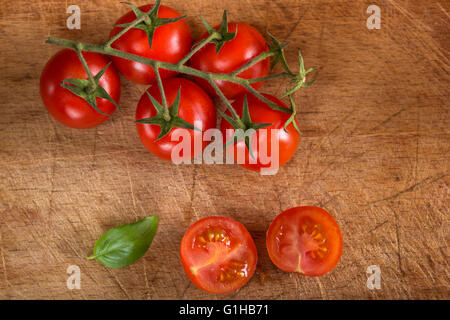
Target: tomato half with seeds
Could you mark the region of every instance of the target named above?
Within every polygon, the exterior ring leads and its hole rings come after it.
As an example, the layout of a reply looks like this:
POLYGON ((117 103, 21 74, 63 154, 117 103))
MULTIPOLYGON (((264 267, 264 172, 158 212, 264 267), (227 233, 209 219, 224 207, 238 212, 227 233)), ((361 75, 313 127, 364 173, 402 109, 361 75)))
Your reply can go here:
MULTIPOLYGON (((150 48, 149 41, 146 32, 137 28, 132 28, 110 45, 115 49, 152 59, 171 63, 175 63, 182 59, 191 49, 192 39, 189 27, 184 18, 177 21, 159 26, 155 30, 152 41, 152 47, 150 48)), ((151 66, 117 57, 110 57, 118 70, 128 79, 134 82, 142 84, 152 84, 155 80, 155 75, 151 66)), ((177 11, 167 6, 161 5, 158 11, 158 18, 176 18, 182 16, 177 11)), ((130 11, 116 21, 115 25, 130 23, 136 19, 134 11, 130 11)), ((163 79, 175 75, 175 72, 161 69, 160 74, 163 79)), ((110 39, 124 28, 121 27, 115 27, 111 30, 110 39)), ((138 8, 142 11, 146 12, 150 11, 153 5, 145 5, 138 8)))
POLYGON ((197 221, 188 229, 183 238, 181 243, 180 254, 182 264, 185 271, 190 280, 199 288, 211 293, 223 294, 235 291, 248 282, 255 272, 257 260, 257 253, 255 244, 251 236, 245 227, 237 221, 227 217, 211 216, 197 221))
MULTIPOLYGON (((199 70, 216 73, 223 73, 227 74, 236 70, 263 52, 268 51, 268 47, 266 41, 257 29, 245 23, 228 22, 228 32, 237 32, 235 38, 225 43, 218 53, 216 53, 216 45, 213 43, 208 44, 193 56, 190 61, 190 66, 199 70)), ((267 58, 238 74, 238 78, 253 79, 264 77, 268 75, 270 67, 270 59, 267 58)), ((245 88, 238 84, 219 80, 215 80, 216 84, 227 98, 233 99, 240 94, 247 92, 245 88)), ((217 97, 215 90, 209 84, 206 80, 199 78, 194 79, 199 82, 212 96, 217 97)), ((264 82, 257 82, 252 84, 255 89, 259 89, 264 82)), ((205 32, 197 41, 206 38, 209 34, 205 32)), ((218 31, 220 26, 214 27, 218 31)))
MULTIPOLYGON (((50 114, 57 120, 64 125, 72 128, 81 129, 94 127, 106 121, 109 117, 98 112, 85 100, 60 85, 62 81, 68 79, 89 79, 75 51, 68 49, 63 49, 55 54, 47 63, 42 72, 40 80, 40 93, 44 104, 50 114)), ((121 92, 120 81, 120 77, 113 65, 110 65, 99 80, 99 85, 104 88, 114 101, 118 104, 121 92)), ((92 74, 95 75, 103 69, 110 61, 106 56, 97 53, 87 52, 83 52, 83 56, 92 74)), ((113 114, 117 107, 111 102, 105 99, 96 97, 97 108, 107 114, 113 114)))
POLYGON ((342 254, 343 246, 343 241, 340 229, 336 221, 328 212, 321 208, 312 206, 303 206, 289 209, 279 214, 272 222, 267 232, 266 239, 266 244, 270 259, 279 268, 284 271, 291 272, 297 272, 309 276, 320 276, 332 270, 338 262, 342 254))

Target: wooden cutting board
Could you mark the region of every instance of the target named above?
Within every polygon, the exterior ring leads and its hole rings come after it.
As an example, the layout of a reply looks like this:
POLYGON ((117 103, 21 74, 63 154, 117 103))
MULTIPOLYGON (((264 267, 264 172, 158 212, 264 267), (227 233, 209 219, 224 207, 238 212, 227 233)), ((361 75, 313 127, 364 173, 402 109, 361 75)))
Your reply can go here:
MULTIPOLYGON (((194 36, 203 32, 198 14, 213 24, 219 23, 223 10, 228 8, 231 20, 246 21, 264 32, 266 27, 281 40, 289 42, 286 58, 292 67, 297 67, 297 50, 302 51, 307 67, 320 67, 319 80, 311 87, 302 90, 294 97, 300 110, 298 118, 304 136, 295 157, 274 176, 262 176, 233 165, 173 165, 156 158, 145 150, 136 133, 134 119, 135 106, 145 88, 123 79, 121 109, 112 119, 97 128, 86 130, 69 129, 59 124, 46 112, 39 95, 39 75, 46 62, 59 48, 44 44, 45 37, 52 36, 97 43, 106 40, 111 26, 128 8, 116 1, 77 1, 82 13, 81 30, 68 30, 65 25, 67 1, 25 1, 2 1, 0 12, 1 73, 0 100, 0 299, 58 298, 79 299, 337 299, 406 299, 449 299, 449 210, 450 92, 449 88, 450 6, 448 1, 375 1, 381 10, 381 29, 367 29, 367 10, 372 1, 239 1, 164 1, 186 15, 194 36), (241 221, 254 237, 259 253, 258 271, 249 283, 236 293, 223 296, 209 295, 192 285, 183 272, 178 255, 180 241, 188 226, 198 219, 211 215, 225 215, 241 221), (270 262, 265 247, 265 233, 272 219, 281 211, 298 205, 315 205, 325 208, 335 216, 343 231, 344 249, 341 261, 331 273, 317 279, 281 272, 270 262), (148 215, 160 215, 160 228, 151 248, 143 258, 129 267, 114 270, 85 259, 102 233, 114 226, 135 221, 148 215), (68 290, 66 284, 69 265, 78 265, 81 271, 81 290, 68 290), (381 289, 369 290, 366 269, 372 265, 380 266, 381 289)), ((284 81, 272 81, 261 88, 265 92, 281 96, 289 84, 284 81)))

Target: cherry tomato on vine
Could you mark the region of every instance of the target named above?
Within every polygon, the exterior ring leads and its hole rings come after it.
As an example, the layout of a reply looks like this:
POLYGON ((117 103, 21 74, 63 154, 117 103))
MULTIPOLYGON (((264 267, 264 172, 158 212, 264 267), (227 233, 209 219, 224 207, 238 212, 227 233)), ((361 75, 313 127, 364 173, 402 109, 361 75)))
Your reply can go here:
MULTIPOLYGON (((45 106, 51 115, 57 120, 68 127, 80 129, 94 127, 106 121, 109 117, 98 112, 85 100, 61 86, 62 81, 68 79, 89 79, 75 51, 69 49, 65 49, 56 53, 47 63, 42 72, 40 80, 40 91, 41 97, 45 106)), ((120 97, 121 90, 120 83, 120 77, 113 65, 109 65, 105 72, 99 81, 99 85, 104 88, 114 101, 118 104, 120 97)), ((95 75, 103 69, 109 62, 107 57, 98 53, 83 52, 83 55, 92 74, 95 75)), ((116 106, 111 102, 105 99, 96 97, 97 108, 104 112, 111 115, 115 112, 116 106)))
MULTIPOLYGON (((152 47, 150 48, 149 40, 145 31, 137 28, 132 28, 114 42, 111 46, 116 49, 133 54, 160 61, 172 63, 176 63, 190 51, 192 40, 190 30, 184 18, 183 19, 156 27, 152 41, 152 47)), ((142 84, 152 84, 155 80, 154 72, 151 66, 117 57, 111 57, 118 70, 128 79, 134 82, 142 84)), ((158 18, 176 18, 181 16, 178 12, 168 6, 160 5, 158 12, 158 18)), ((115 25, 130 23, 136 19, 134 11, 130 11, 118 19, 115 25)), ((160 74, 163 79, 175 75, 175 72, 167 70, 160 70, 160 74)), ((124 28, 121 27, 115 27, 111 30, 110 39, 124 28)), ((138 8, 142 11, 146 12, 150 11, 153 5, 145 5, 138 8)))
MULTIPOLYGON (((228 32, 237 32, 235 38, 225 43, 218 53, 216 53, 216 47, 214 43, 210 43, 198 51, 190 60, 190 66, 198 70, 216 73, 230 73, 236 70, 243 65, 263 52, 268 51, 268 47, 266 41, 257 29, 247 24, 238 22, 230 22, 228 25, 228 32)), ((270 67, 270 59, 267 58, 238 74, 240 78, 252 79, 264 77, 268 75, 270 67)), ((246 89, 240 85, 215 79, 216 83, 227 98, 233 99, 240 94, 246 92, 246 89)), ((206 80, 199 78, 195 79, 214 97, 218 96, 215 91, 206 80)), ((264 82, 258 82, 251 85, 258 90, 264 82)), ((207 38, 209 34, 205 32, 197 41, 207 38)), ((220 26, 214 27, 217 31, 220 26)))
POLYGON ((266 239, 266 244, 270 259, 279 268, 284 271, 291 272, 298 272, 308 276, 320 276, 332 270, 338 262, 342 254, 343 246, 343 241, 340 229, 334 218, 328 212, 321 208, 309 206, 302 206, 289 209, 279 214, 272 222, 267 232, 266 239))
MULTIPOLYGON (((247 100, 249 113, 252 122, 257 123, 266 123, 271 125, 257 130, 251 136, 253 158, 243 139, 238 141, 227 147, 227 152, 234 157, 234 161, 244 168, 255 171, 259 171, 263 168, 277 167, 274 169, 277 169, 283 165, 293 157, 298 147, 300 139, 300 135, 291 122, 284 131, 283 127, 291 114, 280 111, 271 109, 269 105, 250 94, 238 96, 232 104, 238 115, 242 117, 245 97, 247 100), (272 144, 275 145, 276 141, 272 141, 272 133, 278 140, 278 150, 272 148, 272 144), (271 132, 276 129, 279 133, 271 132), (265 133, 262 134, 263 129, 265 133)), ((221 122, 220 129, 224 138, 224 143, 226 143, 231 139, 234 129, 232 125, 222 117, 221 122)), ((289 110, 287 106, 280 100, 273 96, 266 94, 262 95, 277 105, 289 110)), ((230 115, 229 110, 225 114, 230 115)))
POLYGON ((181 244, 180 251, 181 262, 186 273, 189 278, 197 287, 211 293, 223 294, 235 291, 244 285, 253 275, 256 269, 257 257, 256 247, 251 236, 245 227, 240 223, 230 218, 217 216, 212 216, 199 220, 190 226, 183 237, 181 244))
MULTIPOLYGON (((200 129, 205 131, 216 126, 216 111, 213 102, 206 92, 195 83, 189 80, 176 77, 163 80, 163 86, 169 108, 170 110, 178 92, 180 90, 179 117, 200 129)), ((181 149, 180 156, 183 160, 192 158, 196 155, 194 145, 195 134, 193 130, 177 127, 172 128, 169 133, 159 140, 155 141, 160 133, 161 127, 154 124, 150 124, 136 123, 137 131, 142 142, 151 153, 162 159, 168 160, 172 160, 172 151, 180 142, 178 138, 173 138, 182 136, 182 131, 187 130, 189 134, 190 144, 191 149, 190 156, 181 149)), ((144 93, 139 101, 136 112, 136 120, 139 120, 156 116, 157 112, 148 95, 144 93)), ((147 92, 161 104, 162 100, 158 85, 156 84, 147 89, 147 92)), ((202 140, 201 149, 196 151, 200 152, 205 148, 209 142, 203 141, 201 131, 200 138, 202 140)))

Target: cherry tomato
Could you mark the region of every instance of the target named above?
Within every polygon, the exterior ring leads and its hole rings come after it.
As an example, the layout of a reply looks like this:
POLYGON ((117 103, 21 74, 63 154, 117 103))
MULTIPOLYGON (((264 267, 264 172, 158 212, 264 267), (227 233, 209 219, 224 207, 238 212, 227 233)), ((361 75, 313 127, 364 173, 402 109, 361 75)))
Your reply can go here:
MULTIPOLYGON (((253 58, 269 49, 265 40, 258 30, 247 24, 243 23, 230 22, 228 25, 228 32, 235 32, 237 28, 237 33, 234 39, 226 42, 216 55, 216 44, 210 43, 204 47, 191 58, 190 63, 191 67, 199 70, 216 73, 228 73, 233 72, 253 58)), ((242 78, 251 79, 263 77, 268 75, 270 67, 270 59, 268 58, 241 72, 238 76, 242 78)), ((227 98, 232 99, 248 90, 238 84, 217 80, 215 82, 227 98)), ((216 91, 203 79, 195 78, 212 96, 217 97, 216 91)), ((263 82, 258 82, 251 85, 256 89, 262 86, 263 82)), ((209 34, 205 32, 198 40, 206 38, 209 34)), ((214 28, 219 29, 220 25, 214 28)))
MULTIPOLYGON (((192 40, 190 30, 184 18, 180 20, 157 27, 152 40, 152 47, 150 50, 149 41, 147 35, 143 30, 135 28, 131 29, 114 42, 111 46, 116 49, 148 58, 165 62, 176 63, 190 51, 192 40)), ((111 57, 118 70, 128 79, 134 82, 142 84, 152 84, 155 80, 155 76, 152 67, 144 64, 116 57, 111 57)), ((168 6, 160 5, 158 12, 158 18, 174 18, 182 16, 178 12, 168 6)), ((121 17, 114 25, 129 23, 133 21, 137 18, 132 10, 121 17)), ((160 74, 163 79, 175 75, 175 72, 167 70, 160 70, 160 74)), ((122 27, 114 27, 111 31, 110 38, 123 29, 122 27)), ((151 9, 153 5, 145 5, 138 8, 142 11, 147 12, 151 9)))
POLYGON ((308 276, 320 276, 332 270, 338 262, 342 254, 343 246, 343 241, 340 229, 334 218, 328 212, 321 208, 310 206, 302 206, 289 209, 279 214, 272 222, 267 232, 266 240, 266 244, 270 259, 279 268, 284 271, 291 272, 298 272, 308 276))
MULTIPOLYGON (((80 129, 94 127, 106 121, 109 117, 98 112, 82 98, 74 94, 67 89, 60 86, 62 81, 70 78, 89 79, 75 51, 69 49, 65 49, 56 53, 47 63, 42 72, 40 80, 40 91, 41 97, 45 106, 51 115, 57 120, 68 127, 80 129)), ((98 82, 109 94, 116 103, 119 103, 121 90, 120 83, 120 77, 113 65, 110 65, 98 82)), ((108 57, 100 54, 87 52, 82 53, 92 74, 95 75, 109 63, 108 57)), ((116 106, 107 100, 102 98, 96 98, 98 108, 102 111, 108 114, 112 114, 116 111, 116 106)))
POLYGON ((256 269, 257 257, 256 247, 251 236, 245 227, 240 223, 230 218, 217 216, 211 216, 197 221, 188 229, 183 238, 181 243, 180 254, 182 264, 185 271, 190 280, 199 288, 211 293, 223 294, 235 291, 244 285, 253 275, 256 269))
MULTIPOLYGON (((182 78, 174 77, 163 81, 164 90, 169 108, 171 107, 176 97, 178 91, 181 87, 180 99, 180 103, 178 115, 184 120, 195 126, 194 120, 198 123, 196 127, 204 131, 216 127, 216 111, 213 102, 206 92, 195 83, 189 80, 182 78)), ((167 135, 159 140, 155 141, 161 130, 159 125, 136 123, 139 136, 142 142, 149 151, 160 158, 171 161, 172 149, 181 142, 176 138, 172 138, 174 135, 178 137, 181 130, 188 130, 191 141, 191 155, 189 158, 193 158, 206 147, 209 142, 202 139, 202 133, 197 132, 202 140, 202 148, 195 154, 194 143, 194 139, 195 135, 193 130, 178 127, 171 129, 167 135)), ((139 101, 136 112, 136 120, 153 117, 157 112, 147 94, 148 93, 144 93, 139 101)), ((146 91, 162 105, 162 101, 158 85, 156 83, 146 91)), ((188 154, 181 151, 180 154, 182 161, 188 159, 188 154)))
MULTIPOLYGON (((254 123, 270 123, 273 125, 257 130, 251 135, 253 156, 252 158, 247 147, 243 140, 237 142, 227 147, 227 152, 234 155, 234 162, 247 169, 255 171, 259 171, 263 168, 268 168, 277 164, 272 161, 277 161, 278 165, 277 169, 283 165, 292 158, 296 151, 300 140, 300 135, 291 122, 284 131, 283 127, 290 114, 280 111, 271 109, 268 105, 252 95, 247 94, 238 97, 232 104, 240 118, 242 115, 245 95, 247 97, 248 107, 251 120, 254 123), (276 149, 272 151, 272 130, 278 129, 276 136, 278 139, 278 157, 276 157, 276 149), (239 154, 244 155, 245 158, 241 159, 239 154), (265 134, 261 134, 261 130, 265 130, 265 134), (272 152, 274 158, 272 160, 272 152)), ((224 143, 229 141, 234 130, 230 123, 222 118, 220 128, 224 139, 224 143)), ((267 99, 284 108, 288 108, 282 101, 273 96, 267 94, 263 94, 267 99)), ((231 115, 228 110, 226 114, 231 115)))

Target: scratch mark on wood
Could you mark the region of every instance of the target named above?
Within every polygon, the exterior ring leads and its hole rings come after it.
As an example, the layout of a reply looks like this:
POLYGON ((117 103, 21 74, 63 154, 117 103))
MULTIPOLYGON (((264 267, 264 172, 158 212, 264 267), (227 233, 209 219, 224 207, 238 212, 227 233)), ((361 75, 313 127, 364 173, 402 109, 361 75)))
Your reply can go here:
POLYGON ((284 42, 288 41, 288 40, 296 29, 300 23, 302 19, 306 14, 309 11, 310 7, 308 7, 301 16, 299 16, 293 27, 290 30, 285 38, 284 42))
POLYGON ((118 285, 118 286, 128 299, 131 299, 131 296, 130 296, 125 288, 121 283, 115 274, 108 268, 106 268, 107 270, 112 276, 115 281, 118 285))
POLYGON ((413 184, 413 185, 394 194, 385 198, 373 201, 368 203, 369 205, 374 204, 385 201, 394 199, 401 195, 412 191, 415 190, 425 184, 428 184, 433 183, 443 178, 449 174, 447 173, 443 174, 441 174, 436 177, 432 177, 432 176, 426 178, 417 183, 413 184))
POLYGON ((400 272, 402 276, 404 275, 404 271, 402 265, 401 247, 399 229, 399 219, 398 214, 395 209, 394 211, 391 207, 392 211, 393 210, 395 219, 395 225, 394 223, 395 228, 397 244, 397 251, 398 265, 400 272))
POLYGON ((402 109, 396 112, 380 123, 368 131, 370 132, 374 131, 383 126, 394 118, 407 109, 408 108, 402 108, 402 109))
POLYGON ((322 300, 326 300, 327 298, 326 291, 325 291, 323 286, 321 282, 319 277, 316 277, 316 278, 319 288, 322 299, 322 300))
POLYGON ((149 281, 146 268, 146 264, 144 261, 143 265, 144 273, 144 280, 146 288, 146 296, 149 301, 151 299, 150 290, 149 281))
POLYGON ((368 233, 371 233, 378 229, 390 221, 386 220, 385 221, 375 226, 375 227, 368 231, 368 233))

